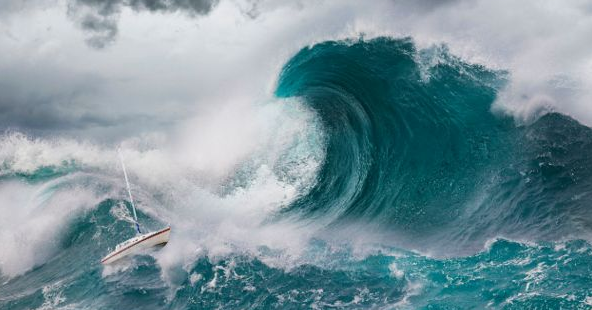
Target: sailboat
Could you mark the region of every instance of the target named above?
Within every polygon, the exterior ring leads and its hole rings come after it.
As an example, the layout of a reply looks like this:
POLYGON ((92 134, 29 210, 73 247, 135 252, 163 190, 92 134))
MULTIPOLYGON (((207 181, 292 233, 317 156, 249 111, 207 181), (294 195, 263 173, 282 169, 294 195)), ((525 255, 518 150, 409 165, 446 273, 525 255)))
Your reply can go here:
POLYGON ((136 254, 146 249, 161 245, 165 245, 169 240, 171 228, 167 227, 157 231, 145 233, 142 233, 138 222, 137 215, 125 166, 121 153, 119 153, 119 157, 123 171, 129 197, 130 202, 133 212, 134 221, 137 234, 136 236, 125 241, 117 245, 114 250, 101 260, 101 264, 109 264, 127 256, 136 254))

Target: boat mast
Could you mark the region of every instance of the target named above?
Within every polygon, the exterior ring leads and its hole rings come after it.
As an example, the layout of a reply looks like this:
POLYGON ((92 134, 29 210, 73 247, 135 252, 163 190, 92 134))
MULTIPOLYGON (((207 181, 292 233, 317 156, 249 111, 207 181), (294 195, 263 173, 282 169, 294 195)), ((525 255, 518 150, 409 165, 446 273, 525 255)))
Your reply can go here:
POLYGON ((118 148, 118 153, 120 161, 124 174, 124 176, 128 193, 130 201, 130 203, 132 207, 135 224, 138 234, 141 234, 140 227, 138 221, 135 207, 128 178, 125 166, 123 159, 123 157, 119 149, 118 148))

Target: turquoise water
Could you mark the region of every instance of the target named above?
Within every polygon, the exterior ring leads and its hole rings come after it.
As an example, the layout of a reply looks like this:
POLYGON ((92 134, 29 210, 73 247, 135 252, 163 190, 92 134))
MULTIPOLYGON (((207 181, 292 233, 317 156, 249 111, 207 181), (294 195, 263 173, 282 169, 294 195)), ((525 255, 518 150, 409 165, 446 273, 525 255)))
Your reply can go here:
MULTIPOLYGON (((298 194, 283 208, 269 212, 259 226, 287 223, 296 226, 298 234, 311 234, 295 254, 262 241, 255 241, 255 249, 246 250, 240 244, 224 243, 230 250, 219 253, 203 244, 201 253, 179 252, 184 264, 172 266, 157 252, 128 259, 121 269, 106 270, 98 260, 119 242, 134 235, 129 221, 117 214, 126 204, 113 190, 112 170, 65 158, 52 165, 43 165, 24 173, 14 161, 4 161, 1 176, 2 187, 15 183, 41 187, 33 196, 43 197, 80 187, 99 193, 100 198, 62 224, 43 260, 9 274, 7 262, 1 263, 0 309, 332 309, 336 308, 355 309, 591 309, 592 301, 592 249, 588 241, 592 227, 591 188, 592 177, 592 130, 561 114, 550 113, 529 124, 516 124, 511 117, 491 110, 498 94, 508 83, 509 73, 463 62, 441 46, 418 51, 411 39, 379 39, 324 42, 301 50, 286 63, 279 77, 275 97, 298 100, 315 115, 315 128, 322 132, 291 151, 307 154, 302 148, 322 144, 323 159, 310 186, 296 187, 298 194)), ((217 194, 224 198, 236 191, 248 191, 251 168, 260 162, 253 159, 226 180, 217 194)), ((301 165, 290 152, 268 168, 289 183, 299 183, 293 169, 301 165)), ((170 220, 140 209, 140 222, 153 229, 170 220)), ((168 194, 144 189, 142 199, 163 202, 168 194)), ((191 232, 173 224, 171 248, 176 237, 192 238, 191 232)), ((19 253, 38 255, 35 250, 13 249, 19 253)), ((28 238, 4 233, 11 238, 28 238)), ((272 104, 289 104, 281 100, 272 104)))

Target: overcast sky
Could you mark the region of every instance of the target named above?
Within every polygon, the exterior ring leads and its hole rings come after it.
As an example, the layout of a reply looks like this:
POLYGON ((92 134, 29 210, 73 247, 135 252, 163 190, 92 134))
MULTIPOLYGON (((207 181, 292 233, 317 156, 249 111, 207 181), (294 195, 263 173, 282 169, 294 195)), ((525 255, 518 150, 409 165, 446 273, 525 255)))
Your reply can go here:
POLYGON ((445 43, 452 52, 466 60, 510 72, 513 80, 496 104, 521 119, 526 119, 541 107, 560 111, 571 115, 588 125, 592 123, 592 42, 592 6, 586 1, 571 1, 568 5, 561 1, 377 1, 153 0, 1 0, 0 8, 0 130, 12 129, 36 135, 65 135, 79 138, 108 140, 155 131, 169 131, 202 115, 229 106, 246 106, 264 102, 272 96, 275 81, 282 65, 300 48, 325 40, 356 37, 363 33, 368 37, 383 35, 396 37, 411 36, 421 48, 445 43))

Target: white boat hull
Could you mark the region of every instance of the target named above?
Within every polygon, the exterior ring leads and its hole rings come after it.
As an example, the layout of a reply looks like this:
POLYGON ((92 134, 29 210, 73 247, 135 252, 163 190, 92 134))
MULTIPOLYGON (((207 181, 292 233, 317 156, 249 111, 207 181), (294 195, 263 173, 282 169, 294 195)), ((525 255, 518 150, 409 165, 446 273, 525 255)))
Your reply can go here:
POLYGON ((138 236, 125 241, 116 247, 116 249, 101 260, 101 264, 109 264, 114 262, 124 257, 135 254, 143 250, 159 245, 165 245, 169 240, 171 227, 168 227, 158 231, 145 234, 138 236))

